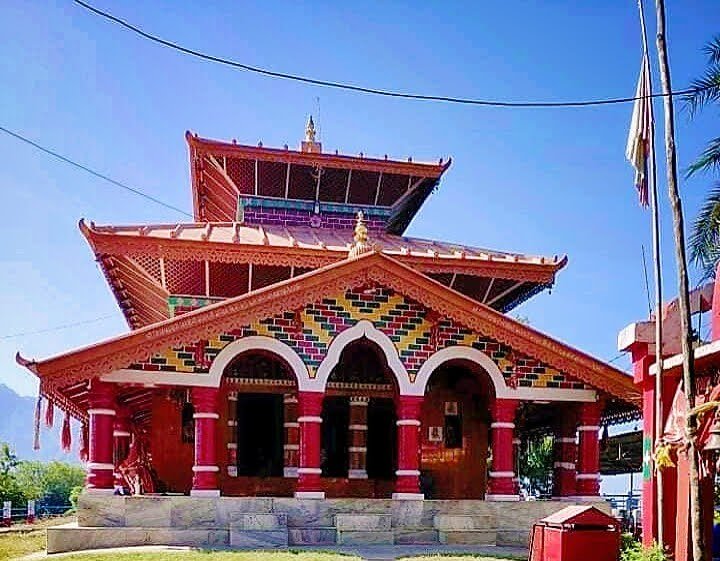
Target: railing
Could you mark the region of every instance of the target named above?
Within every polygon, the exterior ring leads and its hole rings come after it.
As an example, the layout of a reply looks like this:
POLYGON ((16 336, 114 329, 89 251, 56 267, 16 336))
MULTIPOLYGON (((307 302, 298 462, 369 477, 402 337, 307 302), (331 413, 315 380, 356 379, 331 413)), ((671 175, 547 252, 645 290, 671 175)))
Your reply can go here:
POLYGON ((65 505, 36 505, 34 515, 31 520, 27 507, 11 508, 9 520, 1 508, 0 511, 3 515, 1 523, 6 526, 11 524, 26 523, 41 519, 63 515, 73 508, 71 504, 65 505))

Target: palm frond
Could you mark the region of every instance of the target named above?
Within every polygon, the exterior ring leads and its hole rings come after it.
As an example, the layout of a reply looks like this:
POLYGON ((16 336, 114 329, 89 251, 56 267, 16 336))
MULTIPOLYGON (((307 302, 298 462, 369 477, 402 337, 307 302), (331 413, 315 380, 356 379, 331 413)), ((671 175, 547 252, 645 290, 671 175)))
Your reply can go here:
POLYGON ((688 178, 700 171, 715 171, 720 169, 720 136, 710 141, 700 155, 686 170, 685 177, 688 178))
POLYGON ((720 182, 717 182, 709 192, 693 224, 689 242, 690 258, 704 272, 703 281, 714 276, 716 265, 720 259, 720 182))
POLYGON ((691 92, 683 95, 681 99, 685 108, 689 111, 691 116, 694 116, 696 112, 709 103, 719 101, 720 99, 720 64, 713 64, 705 72, 703 76, 692 81, 690 85, 691 92))
POLYGON ((711 40, 703 47, 703 52, 707 55, 709 60, 709 64, 714 65, 720 64, 720 35, 717 35, 711 40))

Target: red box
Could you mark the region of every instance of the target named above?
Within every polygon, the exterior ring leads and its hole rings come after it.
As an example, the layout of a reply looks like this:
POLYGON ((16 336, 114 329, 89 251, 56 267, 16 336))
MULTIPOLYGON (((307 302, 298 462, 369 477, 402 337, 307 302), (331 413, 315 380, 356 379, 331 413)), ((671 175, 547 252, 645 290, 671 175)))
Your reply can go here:
POLYGON ((541 520, 533 526, 530 550, 530 561, 618 561, 620 553, 620 528, 616 519, 592 506, 569 506, 541 520))

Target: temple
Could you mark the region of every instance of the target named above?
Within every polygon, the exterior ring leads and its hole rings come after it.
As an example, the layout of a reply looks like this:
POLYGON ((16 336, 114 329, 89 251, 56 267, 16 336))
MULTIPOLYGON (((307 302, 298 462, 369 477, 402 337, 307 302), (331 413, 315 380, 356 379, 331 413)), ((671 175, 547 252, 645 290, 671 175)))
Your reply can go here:
POLYGON ((405 230, 450 166, 450 162, 425 163, 323 152, 310 119, 299 151, 206 140, 188 132, 194 221, 188 223, 108 226, 80 221, 80 227, 130 327, 126 334, 43 360, 17 359, 40 379, 40 391, 49 409, 59 408, 82 423, 87 459, 86 496, 112 494, 119 486, 135 494, 183 494, 198 497, 352 498, 418 501, 426 500, 518 501, 518 450, 526 438, 539 432, 556 436, 553 497, 560 500, 596 500, 599 494, 599 426, 636 416, 642 396, 629 375, 508 316, 517 305, 553 285, 567 258, 532 256, 403 236, 405 230))

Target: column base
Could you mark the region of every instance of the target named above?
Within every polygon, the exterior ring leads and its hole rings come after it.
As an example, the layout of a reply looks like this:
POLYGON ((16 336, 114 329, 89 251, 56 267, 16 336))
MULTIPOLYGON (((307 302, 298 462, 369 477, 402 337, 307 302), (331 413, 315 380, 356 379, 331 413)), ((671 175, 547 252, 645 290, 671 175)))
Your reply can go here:
POLYGON ((220 497, 220 490, 194 489, 190 491, 190 497, 220 497))
POLYGON ((87 494, 96 495, 113 495, 116 489, 113 488, 85 488, 83 492, 87 494))
POLYGON ((325 492, 321 491, 296 491, 293 496, 297 499, 325 499, 325 492))
POLYGON ((425 498, 423 493, 396 492, 392 494, 392 500, 424 500, 425 498))
POLYGON ((488 494, 485 498, 486 501, 495 502, 515 502, 520 501, 519 495, 511 494, 488 494))

